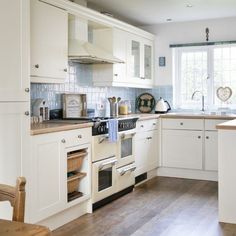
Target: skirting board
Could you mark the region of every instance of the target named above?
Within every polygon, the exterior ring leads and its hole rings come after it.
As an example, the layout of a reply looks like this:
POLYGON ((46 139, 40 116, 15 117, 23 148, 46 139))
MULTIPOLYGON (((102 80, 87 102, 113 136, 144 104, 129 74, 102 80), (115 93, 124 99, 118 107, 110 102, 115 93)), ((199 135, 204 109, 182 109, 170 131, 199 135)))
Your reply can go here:
POLYGON ((209 171, 193 170, 174 168, 169 168, 161 167, 157 169, 157 176, 172 177, 183 178, 190 179, 205 180, 214 181, 218 181, 218 172, 214 171, 209 171))
POLYGON ((72 221, 87 213, 89 213, 88 206, 90 201, 86 201, 82 203, 74 206, 61 212, 50 217, 42 221, 36 223, 39 225, 42 225, 47 227, 51 230, 54 230, 62 226, 63 225, 72 221))

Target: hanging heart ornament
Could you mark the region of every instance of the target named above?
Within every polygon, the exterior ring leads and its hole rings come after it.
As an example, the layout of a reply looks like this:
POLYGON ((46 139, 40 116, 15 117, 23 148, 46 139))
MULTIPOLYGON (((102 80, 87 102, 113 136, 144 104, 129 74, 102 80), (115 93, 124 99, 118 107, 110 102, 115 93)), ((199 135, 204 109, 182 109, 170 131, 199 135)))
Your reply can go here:
POLYGON ((229 87, 219 87, 216 92, 218 99, 222 101, 222 102, 226 102, 232 95, 232 89, 229 87))

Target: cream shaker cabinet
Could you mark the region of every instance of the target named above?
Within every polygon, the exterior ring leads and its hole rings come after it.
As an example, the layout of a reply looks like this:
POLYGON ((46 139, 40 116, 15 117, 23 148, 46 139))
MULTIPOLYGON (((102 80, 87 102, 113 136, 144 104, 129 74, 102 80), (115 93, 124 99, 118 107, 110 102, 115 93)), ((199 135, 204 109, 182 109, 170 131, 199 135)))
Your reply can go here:
POLYGON ((153 41, 140 37, 130 34, 128 35, 127 46, 127 74, 128 78, 131 82, 132 83, 141 85, 148 88, 148 87, 152 87, 153 83, 154 76, 153 63, 154 59, 153 50, 154 45, 153 41))
POLYGON ((62 133, 50 133, 52 134, 38 135, 32 137, 32 164, 31 162, 32 173, 31 182, 29 181, 30 186, 31 190, 30 221, 32 223, 38 222, 60 211, 64 208, 66 201, 66 162, 65 141, 62 133))
POLYGON ((202 152, 203 144, 202 146, 203 133, 202 131, 188 130, 162 130, 162 156, 163 166, 166 167, 184 168, 191 169, 202 169, 202 152))
POLYGON ((31 68, 31 82, 42 83, 63 83, 65 80, 67 75, 68 53, 68 13, 64 10, 46 3, 39 0, 31 0, 31 68))
POLYGON ((16 101, 29 101, 29 78, 28 74, 29 62, 29 21, 30 23, 29 15, 29 0, 0 0, 0 32, 1 30, 0 45, 0 102, 9 101, 13 102, 16 101))
MULTIPOLYGON (((0 183, 8 184, 14 186, 18 176, 23 176, 28 177, 27 173, 28 169, 30 153, 29 155, 29 142, 30 138, 29 131, 29 112, 28 114, 29 107, 29 103, 25 102, 17 103, 13 103, 10 102, 6 103, 0 103, 0 168, 0 183)), ((12 209, 8 203, 2 203, 0 206, 0 218, 7 219, 12 219, 12 209)), ((26 185, 26 190, 27 192, 30 186, 26 185)))
POLYGON ((158 131, 157 127, 158 121, 156 120, 148 120, 146 121, 138 121, 137 124, 137 133, 135 137, 135 163, 136 167, 135 176, 137 176, 144 173, 154 169, 158 167, 158 152, 159 148, 158 141, 158 131))
POLYGON ((27 184, 30 190, 28 197, 28 207, 27 216, 30 223, 36 223, 54 215, 82 202, 88 200, 91 196, 91 143, 92 137, 90 128, 83 128, 74 130, 51 133, 32 136, 31 139, 31 145, 30 178, 27 184), (82 170, 86 175, 80 182, 79 190, 83 193, 82 197, 76 199, 69 202, 67 198, 68 191, 67 187, 68 179, 68 154, 77 152, 82 149, 87 151, 87 156, 83 159, 82 170))

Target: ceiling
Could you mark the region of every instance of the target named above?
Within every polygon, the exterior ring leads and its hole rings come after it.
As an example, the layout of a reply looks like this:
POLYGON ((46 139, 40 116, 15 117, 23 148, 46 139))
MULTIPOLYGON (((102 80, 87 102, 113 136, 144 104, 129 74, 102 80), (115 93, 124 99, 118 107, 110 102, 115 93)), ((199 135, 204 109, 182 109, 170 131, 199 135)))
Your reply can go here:
POLYGON ((167 21, 167 19, 172 19, 173 22, 188 21, 208 19, 221 18, 232 17, 236 16, 236 0, 88 0, 88 7, 89 7, 98 11, 106 11, 113 14, 114 17, 135 25, 149 25, 154 24, 163 23, 167 21), (186 7, 188 3, 193 7, 186 7))

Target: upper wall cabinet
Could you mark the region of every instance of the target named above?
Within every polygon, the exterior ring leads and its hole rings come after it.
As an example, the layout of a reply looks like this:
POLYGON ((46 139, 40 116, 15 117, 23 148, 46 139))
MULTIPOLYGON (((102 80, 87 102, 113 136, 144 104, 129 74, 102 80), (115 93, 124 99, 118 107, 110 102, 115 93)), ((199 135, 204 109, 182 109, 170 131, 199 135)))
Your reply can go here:
POLYGON ((60 8, 51 5, 41 0, 31 0, 31 68, 31 82, 40 83, 63 83, 67 75, 68 55, 68 15, 66 11, 60 8))
POLYGON ((0 0, 0 32, 1 30, 0 45, 0 102, 9 101, 29 101, 29 75, 28 71, 29 67, 29 42, 30 38, 29 31, 29 0, 0 0))
POLYGON ((123 61, 125 63, 109 64, 97 64, 92 67, 94 68, 93 79, 94 85, 109 86, 118 86, 122 84, 127 82, 126 79, 126 60, 127 56, 126 49, 126 32, 119 29, 113 28, 108 28, 104 29, 99 29, 93 30, 93 44, 97 45, 110 53, 115 57, 123 61))
POLYGON ((113 28, 108 29, 98 29, 93 31, 93 43, 99 46, 113 54, 116 57, 124 61, 124 63, 112 64, 94 65, 94 72, 93 79, 94 85, 101 86, 109 86, 132 87, 151 88, 153 85, 153 59, 154 61, 153 52, 153 40, 149 40, 145 38, 135 35, 119 29, 113 28))
POLYGON ((153 52, 153 46, 154 44, 152 40, 150 40, 131 34, 129 34, 127 42, 127 75, 132 84, 137 84, 144 87, 152 87, 153 83, 153 59, 154 61, 153 52))

